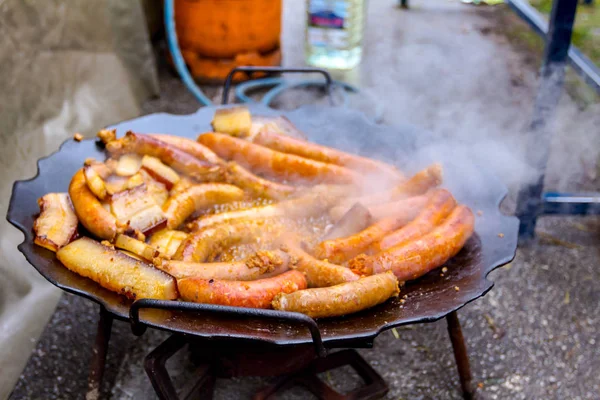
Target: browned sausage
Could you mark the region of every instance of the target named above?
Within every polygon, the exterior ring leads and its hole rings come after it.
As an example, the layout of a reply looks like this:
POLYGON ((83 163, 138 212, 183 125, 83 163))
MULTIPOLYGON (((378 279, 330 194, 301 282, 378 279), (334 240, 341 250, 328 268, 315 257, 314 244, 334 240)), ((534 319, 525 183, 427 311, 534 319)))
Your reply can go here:
POLYGON ((106 144, 107 151, 112 155, 119 155, 127 153, 135 153, 141 155, 146 155, 155 157, 159 159, 165 164, 182 173, 186 174, 195 179, 202 182, 211 181, 222 181, 224 172, 221 167, 199 159, 194 156, 167 143, 154 138, 149 135, 140 134, 128 132, 123 138, 110 141, 106 144))
MULTIPOLYGON (((428 195, 421 195, 376 205, 372 205, 366 208, 375 222, 391 216, 405 215, 407 222, 415 218, 425 205, 428 200, 428 195)), ((332 208, 329 213, 332 219, 338 220, 351 209, 343 205, 341 206, 337 206, 332 208)), ((357 205, 361 203, 353 203, 357 205)))
POLYGON ((402 244, 419 237, 431 231, 444 219, 449 215, 456 205, 456 202, 451 193, 443 189, 438 189, 431 194, 428 203, 415 219, 403 227, 389 234, 371 246, 371 251, 378 252, 402 244))
POLYGON ((111 240, 117 235, 117 220, 111 213, 104 208, 100 202, 88 188, 82 167, 72 178, 69 188, 69 195, 75 211, 79 220, 88 231, 99 238, 111 240))
POLYGON ((358 233, 347 237, 324 241, 318 244, 314 250, 314 254, 317 258, 324 259, 337 264, 340 264, 361 253, 366 251, 371 244, 381 239, 390 232, 399 228, 407 223, 404 215, 386 218, 379 221, 358 233))
POLYGON ((168 198, 163 206, 163 210, 167 216, 168 220, 167 225, 167 229, 174 229, 180 225, 191 215, 195 212, 213 206, 213 205, 242 200, 244 197, 244 191, 233 185, 217 183, 206 183, 204 184, 194 185, 184 190, 177 192, 168 198))
POLYGON ((349 269, 341 266, 318 260, 306 252, 293 240, 285 238, 284 243, 281 247, 282 250, 289 253, 292 258, 292 267, 304 273, 307 279, 308 287, 326 287, 357 280, 360 277, 354 273, 349 269))
POLYGON ((303 196, 283 201, 279 203, 242 210, 227 212, 201 217, 195 220, 188 225, 189 230, 196 230, 219 223, 228 221, 261 219, 268 218, 301 218, 319 214, 327 210, 338 199, 340 194, 333 191, 327 192, 318 190, 309 192, 303 196))
POLYGON ((423 194, 427 192, 428 190, 441 184, 442 180, 442 168, 440 164, 434 164, 415 174, 415 175, 408 180, 389 190, 356 198, 351 198, 340 204, 348 209, 357 202, 362 204, 367 207, 423 194))
POLYGON ((349 169, 332 164, 324 163, 293 155, 283 153, 240 139, 223 134, 213 133, 206 133, 198 136, 198 141, 211 149, 221 157, 238 162, 256 173, 294 182, 327 183, 353 183, 360 180, 358 175, 349 169))
POLYGON ((284 225, 275 219, 263 218, 247 220, 238 220, 206 227, 190 234, 181 244, 177 250, 173 258, 177 260, 198 262, 199 263, 207 261, 212 255, 220 253, 224 250, 232 246, 244 243, 259 241, 265 235, 277 236, 281 231, 284 225))
POLYGON ((387 178, 391 182, 396 182, 404 180, 403 175, 393 166, 385 163, 356 155, 351 154, 329 147, 320 145, 281 134, 267 129, 263 129, 253 138, 253 142, 277 151, 295 155, 322 162, 334 164, 352 169, 363 174, 377 174, 379 179, 387 178))
POLYGON ((255 197, 261 197, 269 199, 280 200, 290 196, 291 195, 296 192, 296 188, 292 186, 271 181, 260 177, 256 175, 234 162, 229 162, 227 170, 227 181, 249 192, 255 197))
POLYGON ((241 281, 207 280, 196 278, 186 278, 178 280, 178 286, 181 297, 186 301, 252 308, 269 308, 274 296, 280 293, 289 293, 306 288, 306 279, 301 272, 293 270, 277 276, 253 281, 241 281))
POLYGON ((398 280, 392 273, 389 272, 362 278, 358 280, 326 288, 321 288, 302 290, 289 294, 280 293, 274 298, 272 305, 274 309, 279 310, 303 313, 313 318, 332 317, 346 315, 370 308, 385 301, 390 298, 399 295, 398 280))
POLYGON ((220 165, 226 163, 211 150, 207 147, 191 139, 181 137, 167 134, 149 134, 154 138, 169 144, 179 149, 180 150, 190 154, 199 159, 215 165, 220 165))
POLYGON ((372 256, 359 256, 350 261, 350 267, 357 273, 366 275, 379 273, 391 270, 402 281, 415 279, 442 265, 459 252, 474 231, 474 217, 472 212, 467 206, 459 205, 452 212, 442 223, 429 233, 416 240, 389 249, 372 256))
POLYGON ((285 272, 289 269, 289 263, 290 257, 284 251, 273 251, 261 250, 242 261, 230 262, 199 263, 180 261, 158 260, 155 264, 158 268, 168 273, 178 279, 190 277, 194 277, 204 279, 215 279, 228 280, 247 281, 266 278, 278 275, 285 272))

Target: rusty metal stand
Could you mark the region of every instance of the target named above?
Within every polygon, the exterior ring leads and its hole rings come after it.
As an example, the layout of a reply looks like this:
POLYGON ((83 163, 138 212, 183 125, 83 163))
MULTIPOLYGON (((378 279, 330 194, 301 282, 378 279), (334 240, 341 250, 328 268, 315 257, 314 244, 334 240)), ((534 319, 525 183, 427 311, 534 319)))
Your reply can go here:
POLYGON ((272 399, 275 394, 297 385, 304 386, 319 399, 328 400, 369 400, 381 398, 390 390, 383 378, 354 350, 348 349, 331 354, 324 358, 317 359, 307 368, 295 373, 276 377, 271 384, 260 390, 253 396, 253 400, 265 400, 272 399), (366 382, 364 386, 345 394, 339 393, 320 379, 317 374, 339 368, 346 365, 350 366, 366 382))
POLYGON ((100 398, 100 389, 104 372, 108 345, 111 336, 113 317, 103 306, 100 306, 99 320, 98 322, 97 333, 92 355, 89 378, 88 379, 88 390, 86 394, 86 400, 96 400, 100 398))
POLYGON ((460 323, 456 311, 454 311, 446 316, 448 331, 453 348, 454 354, 464 398, 467 400, 473 399, 474 391, 472 383, 472 378, 467 351, 460 323))

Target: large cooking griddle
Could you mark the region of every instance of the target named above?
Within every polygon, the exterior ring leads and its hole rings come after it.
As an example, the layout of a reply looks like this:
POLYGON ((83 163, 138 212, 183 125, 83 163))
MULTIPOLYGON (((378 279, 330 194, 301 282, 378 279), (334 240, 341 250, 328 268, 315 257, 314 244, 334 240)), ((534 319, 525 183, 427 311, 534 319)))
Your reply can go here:
MULTIPOLYGON (((455 195, 458 201, 468 204, 477 214, 475 234, 460 253, 446 264, 448 271, 443 277, 438 269, 405 286, 400 293, 407 296, 403 305, 398 298, 357 314, 314 321, 290 313, 201 305, 194 311, 168 310, 154 308, 174 308, 183 303, 138 300, 131 317, 138 333, 148 326, 168 331, 210 338, 230 338, 258 340, 280 345, 311 343, 320 336, 325 347, 370 346, 374 338, 384 330, 401 325, 435 321, 483 295, 492 288, 493 283, 486 278, 490 271, 511 261, 516 252, 518 219, 501 214, 498 207, 508 190, 482 167, 470 165, 468 160, 456 160, 449 154, 427 151, 435 142, 430 134, 411 126, 390 127, 372 124, 359 112, 345 109, 309 106, 288 112, 278 111, 258 105, 249 105, 252 115, 285 116, 309 136, 311 141, 397 163, 403 170, 415 171, 431 162, 440 161, 445 167, 445 184, 455 195)), ((38 173, 33 179, 14 182, 7 219, 24 234, 24 240, 18 247, 31 265, 52 284, 68 292, 88 298, 100 304, 114 317, 124 320, 130 319, 131 301, 98 285, 94 282, 68 270, 57 261, 53 253, 34 244, 32 227, 39 210, 36 199, 49 192, 66 192, 72 176, 82 165, 86 158, 92 157, 103 160, 106 155, 94 139, 80 141, 68 140, 55 153, 38 161, 38 173)), ((120 136, 129 130, 142 133, 166 133, 195 139, 199 133, 211 130, 210 122, 217 107, 206 107, 191 115, 153 114, 112 125, 120 136)))

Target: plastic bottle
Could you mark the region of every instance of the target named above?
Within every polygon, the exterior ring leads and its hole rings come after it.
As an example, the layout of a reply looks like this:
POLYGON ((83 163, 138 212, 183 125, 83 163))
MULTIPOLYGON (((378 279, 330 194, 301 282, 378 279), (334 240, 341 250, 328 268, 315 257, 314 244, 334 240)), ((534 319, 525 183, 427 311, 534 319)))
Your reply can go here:
POLYGON ((362 46, 366 12, 366 0, 307 0, 306 49, 306 62, 313 66, 331 69, 351 69, 359 63, 362 55, 362 46))

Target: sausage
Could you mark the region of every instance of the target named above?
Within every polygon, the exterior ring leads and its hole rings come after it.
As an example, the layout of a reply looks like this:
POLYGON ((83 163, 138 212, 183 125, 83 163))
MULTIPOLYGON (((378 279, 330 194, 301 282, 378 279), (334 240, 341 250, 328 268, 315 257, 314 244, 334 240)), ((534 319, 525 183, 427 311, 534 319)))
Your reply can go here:
POLYGON ((307 285, 305 276, 299 271, 292 270, 277 276, 253 281, 242 281, 208 280, 197 278, 185 278, 178 280, 178 286, 181 298, 187 301, 251 308, 269 308, 274 296, 280 293, 291 293, 295 291, 305 289, 307 285))
POLYGON ((300 218, 309 216, 319 214, 327 210, 339 198, 341 191, 337 193, 333 190, 328 192, 318 190, 314 190, 300 197, 295 198, 283 201, 279 203, 242 210, 227 212, 201 217, 191 222, 187 227, 192 231, 216 224, 228 221, 261 219, 268 218, 300 218))
POLYGON ((206 133, 198 136, 198 141, 211 149, 220 157, 238 162, 243 166, 249 168, 252 172, 294 182, 327 183, 352 183, 359 180, 359 175, 349 169, 332 164, 311 160, 306 158, 280 152, 240 139, 223 134, 213 133, 206 133))
POLYGON ((180 261, 157 260, 156 267, 178 279, 190 277, 194 277, 204 279, 212 279, 246 281, 266 278, 278 275, 289 270, 289 265, 290 257, 284 251, 265 251, 261 250, 242 261, 230 262, 199 263, 180 261))
POLYGON ((83 167, 73 177, 70 183, 68 192, 76 214, 79 220, 87 230, 98 238, 111 240, 117 235, 117 220, 111 213, 104 208, 100 202, 89 189, 86 182, 83 167))
POLYGON ((442 223, 429 233, 416 240, 389 249, 372 256, 359 255, 348 263, 354 272, 364 275, 375 274, 390 270, 402 281, 415 279, 442 265, 459 252, 474 231, 474 217, 472 212, 466 205, 458 205, 442 223))
POLYGON ((167 229, 174 229, 180 225, 191 215, 195 212, 215 205, 229 202, 242 200, 244 197, 244 191, 233 185, 217 183, 204 183, 206 184, 193 185, 186 189, 178 192, 169 197, 163 206, 163 210, 167 216, 167 229))
POLYGON ((340 204, 349 208, 357 202, 362 204, 367 207, 419 195, 426 193, 430 189, 435 187, 441 184, 443 171, 441 165, 436 163, 415 174, 413 177, 389 190, 348 200, 340 204))
POLYGON ((419 237, 431 231, 444 219, 449 215, 456 205, 456 201, 449 191, 442 189, 438 189, 432 193, 427 204, 415 219, 403 227, 389 234, 371 246, 371 251, 378 252, 402 244, 419 237))
POLYGON ((180 150, 190 154, 199 159, 215 165, 223 165, 225 162, 211 150, 207 147, 191 139, 181 137, 167 134, 150 134, 150 136, 161 141, 169 144, 179 149, 180 150))
MULTIPOLYGON (((415 218, 428 201, 428 195, 421 195, 370 206, 366 208, 374 221, 378 221, 387 217, 394 216, 404 215, 407 222, 415 218)), ((344 205, 333 207, 329 213, 332 219, 337 221, 347 213, 351 208, 360 203, 355 203, 349 207, 344 205)))
POLYGON ((317 318, 341 316, 353 313, 373 307, 384 302, 390 298, 399 294, 398 279, 390 272, 365 277, 358 280, 326 288, 321 288, 302 290, 289 294, 279 293, 274 299, 272 303, 273 308, 277 310, 303 313, 313 318, 317 318))
POLYGON ((324 146, 298 139, 266 129, 262 129, 253 139, 254 143, 261 145, 280 152, 291 154, 322 162, 334 164, 352 169, 363 174, 377 174, 379 178, 384 177, 396 182, 404 180, 403 175, 393 166, 385 163, 356 155, 351 154, 329 147, 324 146))
POLYGON ((260 177, 247 170, 235 162, 229 162, 227 169, 227 181, 249 192, 255 197, 261 197, 269 199, 280 200, 290 196, 295 193, 296 189, 295 187, 271 181, 260 177))
POLYGON ((292 267, 293 268, 305 274, 307 281, 309 287, 326 287, 336 285, 342 283, 358 280, 359 276, 347 268, 327 262, 318 260, 306 252, 293 240, 287 239, 281 247, 282 250, 290 254, 292 267))
POLYGON ((283 224, 273 219, 259 218, 233 221, 206 227, 190 234, 181 244, 172 258, 176 260, 191 261, 200 263, 207 261, 212 255, 220 253, 225 249, 235 245, 260 240, 263 235, 268 235, 275 236, 281 232, 283 224))
POLYGON ((367 250, 371 244, 383 238, 386 234, 399 228, 407 223, 404 215, 389 217, 379 221, 358 233, 347 237, 324 241, 318 244, 314 250, 314 254, 317 258, 324 259, 337 264, 342 263, 355 256, 367 250))
POLYGON ((325 234, 320 240, 321 241, 346 237, 354 234, 365 229, 373 223, 373 219, 367 208, 366 208, 359 203, 357 203, 340 218, 336 222, 325 234))
POLYGON ((223 170, 220 166, 201 160, 190 154, 172 145, 147 135, 134 133, 130 131, 123 138, 109 141, 106 145, 107 151, 112 155, 119 155, 127 153, 134 153, 140 155, 146 155, 158 158, 165 164, 182 173, 186 174, 195 179, 202 182, 209 181, 219 181, 223 180, 223 170))

